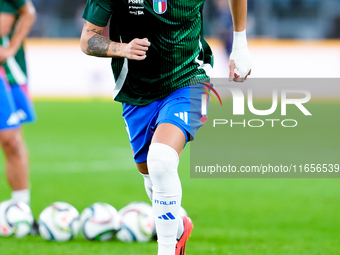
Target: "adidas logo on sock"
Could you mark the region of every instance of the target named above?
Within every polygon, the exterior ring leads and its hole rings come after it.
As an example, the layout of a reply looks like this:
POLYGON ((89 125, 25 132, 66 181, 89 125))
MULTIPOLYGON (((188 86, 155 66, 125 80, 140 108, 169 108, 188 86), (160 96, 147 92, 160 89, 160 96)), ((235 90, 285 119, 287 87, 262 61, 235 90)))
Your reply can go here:
POLYGON ((165 214, 158 217, 158 219, 169 220, 175 220, 176 219, 171 212, 169 212, 165 214))

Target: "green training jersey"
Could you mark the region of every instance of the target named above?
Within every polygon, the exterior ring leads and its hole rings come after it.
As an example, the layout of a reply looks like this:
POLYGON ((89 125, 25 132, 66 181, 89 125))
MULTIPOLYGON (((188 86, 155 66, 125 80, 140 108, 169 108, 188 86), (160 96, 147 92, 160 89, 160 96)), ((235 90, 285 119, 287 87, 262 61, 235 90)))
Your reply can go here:
MULTIPOLYGON (((17 84, 22 85, 27 83, 27 71, 25 58, 25 54, 24 49, 22 44, 15 56, 9 57, 3 65, 6 72, 6 74, 9 84, 17 84)), ((26 0, 0 0, 0 13, 9 13, 14 15, 18 18, 18 9, 25 4, 26 0)), ((0 38, 0 46, 5 47, 9 45, 11 37, 12 36, 15 24, 14 23, 11 33, 0 38)))
POLYGON ((3 3, 7 2, 7 3, 11 5, 6 7, 7 8, 11 8, 9 9, 13 10, 12 7, 16 10, 17 10, 21 7, 26 3, 26 0, 0 0, 0 4, 2 7, 3 3))
POLYGON ((209 78, 207 71, 212 69, 213 59, 211 49, 203 38, 202 25, 202 12, 204 0, 183 0, 179 1, 161 0, 88 0, 83 14, 83 18, 93 24, 103 27, 110 23, 110 37, 111 41, 128 43, 136 38, 147 38, 151 44, 146 54, 146 59, 141 61, 131 60, 124 58, 112 58, 112 68, 116 84, 114 92, 114 100, 134 105, 145 105, 169 95, 177 89, 188 86, 193 79, 205 80, 209 78))

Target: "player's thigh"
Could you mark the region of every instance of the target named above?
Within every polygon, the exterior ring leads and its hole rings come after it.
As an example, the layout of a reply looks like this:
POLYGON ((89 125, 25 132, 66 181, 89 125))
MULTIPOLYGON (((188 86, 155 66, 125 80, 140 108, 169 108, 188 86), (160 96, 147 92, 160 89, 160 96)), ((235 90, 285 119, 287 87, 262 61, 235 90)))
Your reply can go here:
POLYGON ((176 150, 179 156, 180 156, 186 143, 186 138, 185 134, 182 129, 174 124, 170 123, 161 123, 161 124, 157 126, 156 130, 152 139, 152 143, 161 143, 169 146, 176 150))

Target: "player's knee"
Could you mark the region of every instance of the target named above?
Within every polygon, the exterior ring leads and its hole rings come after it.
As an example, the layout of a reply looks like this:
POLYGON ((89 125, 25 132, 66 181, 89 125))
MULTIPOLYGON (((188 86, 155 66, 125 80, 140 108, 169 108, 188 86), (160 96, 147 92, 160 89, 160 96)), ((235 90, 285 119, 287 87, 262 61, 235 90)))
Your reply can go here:
POLYGON ((154 186, 162 187, 166 187, 171 179, 177 179, 178 177, 177 170, 179 159, 177 152, 171 147, 164 144, 156 143, 150 144, 147 160, 148 169, 150 177, 154 186))
POLYGON ((155 179, 158 180, 163 178, 165 172, 164 165, 167 163, 162 160, 156 157, 151 153, 147 160, 148 167, 148 171, 151 179, 155 179))
POLYGON ((12 134, 8 135, 6 135, 1 137, 1 145, 7 157, 8 156, 19 155, 21 151, 22 146, 22 142, 20 138, 18 135, 12 134))

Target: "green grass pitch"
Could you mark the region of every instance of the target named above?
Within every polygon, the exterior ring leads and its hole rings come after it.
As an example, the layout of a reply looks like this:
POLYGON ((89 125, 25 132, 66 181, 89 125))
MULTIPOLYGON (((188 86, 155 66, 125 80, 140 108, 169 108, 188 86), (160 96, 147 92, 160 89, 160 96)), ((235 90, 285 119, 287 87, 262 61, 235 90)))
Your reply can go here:
MULTIPOLYGON (((340 194, 339 179, 191 179, 189 169, 189 147, 182 155, 179 170, 183 188, 183 205, 192 219, 195 226, 187 246, 186 255, 226 254, 271 254, 340 254, 340 194)), ((94 101, 36 101, 35 104, 39 119, 36 124, 26 125, 24 129, 31 160, 31 183, 32 197, 31 206, 36 218, 45 207, 56 201, 64 201, 72 204, 81 212, 84 208, 94 202, 107 202, 119 209, 132 201, 149 201, 144 190, 142 177, 138 173, 134 165, 123 120, 121 116, 121 105, 110 101, 92 100, 94 101)), ((145 244, 125 244, 115 240, 104 243, 86 241, 79 235, 76 239, 65 243, 54 243, 45 241, 39 236, 30 236, 19 240, 12 237, 0 238, 0 255, 19 254, 52 254, 101 254, 148 255, 157 253, 157 243, 153 241, 145 244)), ((0 201, 10 198, 10 191, 4 177, 4 159, 1 154, 0 161, 0 201)), ((334 139, 340 138, 336 133, 334 139)))

